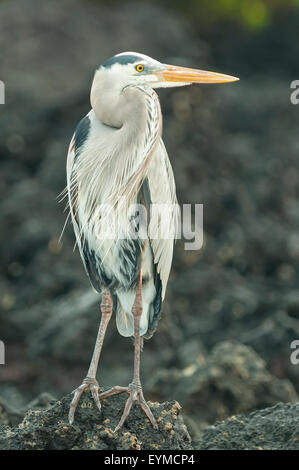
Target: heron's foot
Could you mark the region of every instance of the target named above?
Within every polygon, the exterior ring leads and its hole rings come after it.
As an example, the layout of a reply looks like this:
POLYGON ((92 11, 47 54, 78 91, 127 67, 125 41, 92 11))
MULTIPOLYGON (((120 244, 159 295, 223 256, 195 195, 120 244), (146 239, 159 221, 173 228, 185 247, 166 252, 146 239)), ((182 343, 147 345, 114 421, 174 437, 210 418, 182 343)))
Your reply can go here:
POLYGON ((106 398, 112 395, 118 394, 126 391, 129 395, 124 409, 123 414, 116 428, 115 427, 115 432, 119 430, 122 427, 129 415, 133 404, 135 401, 139 403, 142 409, 147 416, 154 428, 158 429, 157 423, 147 403, 144 398, 142 389, 141 385, 135 384, 133 381, 128 387, 124 387, 116 386, 112 388, 105 392, 99 394, 101 400, 106 398))
POLYGON ((95 378, 86 377, 83 381, 81 385, 72 392, 74 395, 70 406, 68 418, 70 424, 73 424, 75 412, 81 396, 84 392, 88 390, 90 391, 98 409, 101 410, 101 405, 98 392, 99 390, 99 384, 95 378))

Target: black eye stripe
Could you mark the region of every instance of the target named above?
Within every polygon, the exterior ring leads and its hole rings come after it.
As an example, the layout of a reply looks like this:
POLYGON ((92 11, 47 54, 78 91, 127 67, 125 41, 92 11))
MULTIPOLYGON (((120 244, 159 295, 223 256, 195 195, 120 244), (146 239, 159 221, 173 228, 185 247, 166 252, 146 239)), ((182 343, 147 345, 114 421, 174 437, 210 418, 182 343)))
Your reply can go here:
POLYGON ((126 54, 122 55, 117 55, 110 58, 105 61, 102 65, 102 67, 108 68, 114 65, 115 64, 126 65, 132 63, 132 64, 139 60, 142 60, 142 58, 137 56, 139 55, 138 54, 134 55, 126 54))

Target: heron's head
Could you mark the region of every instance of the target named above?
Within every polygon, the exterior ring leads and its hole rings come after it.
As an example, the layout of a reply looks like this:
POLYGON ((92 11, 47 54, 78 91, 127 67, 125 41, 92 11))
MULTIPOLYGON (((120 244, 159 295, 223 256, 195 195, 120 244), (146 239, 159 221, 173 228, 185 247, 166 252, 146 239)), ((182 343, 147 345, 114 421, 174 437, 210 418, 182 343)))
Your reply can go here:
POLYGON ((195 83, 206 83, 211 84, 232 82, 238 80, 238 78, 231 76, 218 73, 165 64, 153 59, 150 57, 139 53, 131 52, 125 52, 116 55, 106 61, 97 69, 96 73, 101 80, 109 80, 110 84, 118 88, 123 89, 129 86, 148 86, 153 88, 186 86, 195 83))

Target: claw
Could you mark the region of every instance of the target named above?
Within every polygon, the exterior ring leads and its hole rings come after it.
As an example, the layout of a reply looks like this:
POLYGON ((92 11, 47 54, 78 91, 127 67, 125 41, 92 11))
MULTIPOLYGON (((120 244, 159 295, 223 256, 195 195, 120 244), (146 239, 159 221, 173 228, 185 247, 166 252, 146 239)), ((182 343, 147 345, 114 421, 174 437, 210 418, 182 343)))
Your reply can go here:
POLYGON ((89 390, 91 390, 90 391, 98 409, 101 410, 101 406, 98 393, 99 387, 99 385, 96 379, 88 377, 86 377, 80 386, 72 392, 74 396, 70 405, 69 413, 68 417, 69 421, 69 424, 72 425, 74 421, 74 415, 80 399, 84 391, 89 390))

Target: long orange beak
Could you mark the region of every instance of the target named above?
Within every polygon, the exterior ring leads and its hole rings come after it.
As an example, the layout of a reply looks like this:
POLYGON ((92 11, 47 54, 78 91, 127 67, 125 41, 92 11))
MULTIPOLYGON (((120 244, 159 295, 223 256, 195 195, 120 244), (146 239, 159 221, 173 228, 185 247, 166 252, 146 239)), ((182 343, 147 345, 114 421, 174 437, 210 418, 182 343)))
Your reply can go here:
POLYGON ((214 72, 195 69, 177 66, 169 65, 165 64, 167 69, 157 72, 156 75, 161 81, 172 82, 197 83, 209 84, 234 82, 239 80, 239 78, 232 76, 214 72))

